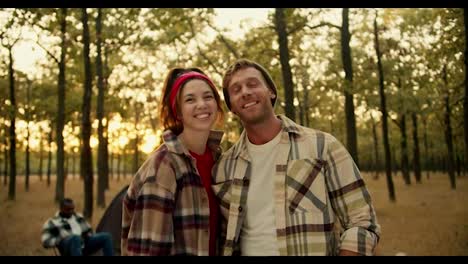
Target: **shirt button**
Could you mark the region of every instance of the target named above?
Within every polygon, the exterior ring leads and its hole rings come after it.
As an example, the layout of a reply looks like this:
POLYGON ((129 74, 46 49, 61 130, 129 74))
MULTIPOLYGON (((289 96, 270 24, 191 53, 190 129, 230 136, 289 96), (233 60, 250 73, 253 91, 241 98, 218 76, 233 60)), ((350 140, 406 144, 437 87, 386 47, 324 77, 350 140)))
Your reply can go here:
POLYGON ((242 206, 239 206, 238 209, 239 212, 242 212, 243 209, 242 206))

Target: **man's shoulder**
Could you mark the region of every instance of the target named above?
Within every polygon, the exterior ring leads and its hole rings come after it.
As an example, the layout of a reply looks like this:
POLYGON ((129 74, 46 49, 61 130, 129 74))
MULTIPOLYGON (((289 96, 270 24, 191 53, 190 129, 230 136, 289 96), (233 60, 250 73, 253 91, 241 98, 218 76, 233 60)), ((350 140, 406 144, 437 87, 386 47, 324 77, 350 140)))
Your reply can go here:
POLYGON ((299 124, 283 115, 282 116, 281 114, 277 116, 282 120, 283 124, 283 129, 288 132, 297 134, 299 137, 304 138, 311 138, 315 139, 317 137, 322 137, 326 140, 336 140, 336 138, 331 134, 322 130, 316 128, 304 126, 304 125, 299 124))
POLYGON ((308 127, 297 124, 298 132, 299 135, 304 138, 308 139, 315 140, 318 138, 324 138, 322 139, 326 141, 325 142, 335 141, 337 140, 335 136, 334 136, 330 133, 316 128, 308 127))

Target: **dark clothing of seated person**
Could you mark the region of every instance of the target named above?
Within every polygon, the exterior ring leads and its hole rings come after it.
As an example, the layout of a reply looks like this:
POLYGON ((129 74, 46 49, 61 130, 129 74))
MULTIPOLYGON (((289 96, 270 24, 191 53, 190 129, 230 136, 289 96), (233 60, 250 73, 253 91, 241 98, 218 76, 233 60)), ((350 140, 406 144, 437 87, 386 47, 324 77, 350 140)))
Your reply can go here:
POLYGON ((52 248, 57 247, 61 256, 75 256, 90 255, 95 253, 101 249, 104 256, 112 256, 113 252, 112 237, 108 232, 94 233, 90 225, 81 214, 75 212, 75 208, 73 200, 65 197, 60 203, 60 211, 46 221, 43 226, 41 240, 43 247, 48 248, 52 248))

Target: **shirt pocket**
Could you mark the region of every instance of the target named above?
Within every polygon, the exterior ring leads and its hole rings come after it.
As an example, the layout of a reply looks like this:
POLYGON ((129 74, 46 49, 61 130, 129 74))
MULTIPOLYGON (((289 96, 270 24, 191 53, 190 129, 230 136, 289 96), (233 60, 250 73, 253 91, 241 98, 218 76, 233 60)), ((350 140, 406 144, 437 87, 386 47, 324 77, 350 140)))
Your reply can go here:
POLYGON ((318 159, 301 159, 299 160, 292 160, 288 162, 286 177, 286 184, 287 204, 291 213, 298 212, 316 212, 318 211, 322 213, 326 210, 327 204, 327 192, 323 170, 325 161, 318 159))

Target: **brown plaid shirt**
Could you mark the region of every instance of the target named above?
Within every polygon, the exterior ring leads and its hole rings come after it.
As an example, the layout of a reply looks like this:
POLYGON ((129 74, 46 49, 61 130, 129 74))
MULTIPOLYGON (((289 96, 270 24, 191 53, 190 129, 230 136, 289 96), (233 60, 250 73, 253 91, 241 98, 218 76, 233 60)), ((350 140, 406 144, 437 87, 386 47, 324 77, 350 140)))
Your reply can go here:
MULTIPOLYGON (((169 130, 163 133, 164 144, 154 151, 141 167, 133 178, 123 202, 122 233, 121 247, 122 255, 209 255, 209 210, 208 195, 204 188, 197 170, 195 160, 173 132, 169 130)), ((219 144, 223 135, 222 131, 212 131, 208 140, 208 146, 214 153, 215 162, 220 154, 219 144)))
MULTIPOLYGON (((320 131, 300 126, 281 114, 282 132, 276 164, 270 164, 276 168, 274 179, 274 200, 276 219, 277 244, 280 255, 286 256, 297 255, 336 255, 341 248, 365 255, 372 255, 380 235, 380 230, 370 196, 358 169, 350 155, 340 142, 331 135, 320 131)), ((213 169, 213 188, 220 201, 223 218, 222 255, 240 255, 240 234, 248 209, 246 205, 250 178, 256 176, 251 174, 250 158, 246 145, 247 138, 244 130, 236 144, 222 155, 213 169)))

